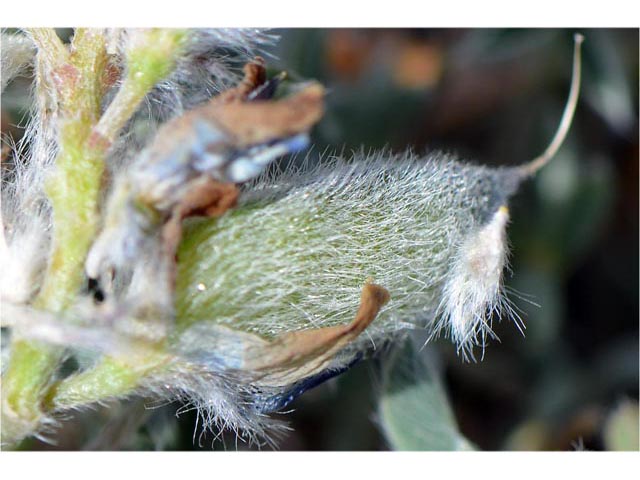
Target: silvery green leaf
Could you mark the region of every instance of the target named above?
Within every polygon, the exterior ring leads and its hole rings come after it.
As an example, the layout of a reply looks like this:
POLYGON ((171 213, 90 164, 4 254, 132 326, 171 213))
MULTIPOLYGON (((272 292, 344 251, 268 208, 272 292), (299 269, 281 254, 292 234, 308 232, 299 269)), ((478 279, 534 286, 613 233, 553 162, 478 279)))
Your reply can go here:
POLYGON ((427 350, 423 349, 409 338, 402 346, 392 352, 391 357, 384 366, 383 375, 383 391, 380 402, 379 411, 380 423, 391 448, 395 450, 424 451, 436 451, 469 450, 474 449, 473 445, 460 433, 444 388, 427 350))

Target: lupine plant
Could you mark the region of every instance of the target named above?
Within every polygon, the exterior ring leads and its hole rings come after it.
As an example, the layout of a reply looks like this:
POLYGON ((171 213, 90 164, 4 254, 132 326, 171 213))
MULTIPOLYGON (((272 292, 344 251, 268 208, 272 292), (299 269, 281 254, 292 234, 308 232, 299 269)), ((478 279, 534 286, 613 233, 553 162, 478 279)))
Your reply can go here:
MULTIPOLYGON (((2 445, 8 448, 31 436, 53 439, 67 412, 134 396, 181 403, 196 409, 205 429, 231 429, 245 439, 272 442, 286 425, 269 414, 284 409, 294 398, 372 354, 372 346, 401 342, 411 330, 424 330, 430 341, 439 336, 450 338, 463 360, 479 360, 493 334, 492 318, 509 317, 521 331, 525 326, 504 293, 503 272, 507 263, 508 201, 519 185, 552 159, 567 133, 579 94, 581 37, 577 36, 569 98, 556 135, 543 154, 529 163, 498 169, 480 166, 440 153, 421 155, 385 151, 305 157, 314 126, 324 114, 326 89, 315 81, 289 82, 284 73, 269 72, 261 51, 278 38, 262 30, 76 29, 67 44, 51 28, 2 33, 2 88, 29 64, 34 72, 30 121, 23 139, 3 150, 2 227, 0 231, 0 268, 2 295, 2 445)), ((406 402, 424 397, 424 410, 441 449, 472 448, 458 433, 435 374, 414 357, 420 346, 407 343, 388 360, 384 382, 414 384, 412 396, 382 399, 391 444, 411 448, 411 427, 396 414, 406 402)))

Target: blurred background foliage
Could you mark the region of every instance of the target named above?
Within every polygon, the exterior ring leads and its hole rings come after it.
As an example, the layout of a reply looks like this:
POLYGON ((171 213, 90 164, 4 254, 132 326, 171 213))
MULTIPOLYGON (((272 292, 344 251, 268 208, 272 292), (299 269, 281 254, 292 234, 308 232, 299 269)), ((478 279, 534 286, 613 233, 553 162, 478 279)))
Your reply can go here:
MULTIPOLYGON (((502 342, 491 342, 481 363, 465 365, 445 339, 414 353, 438 384, 419 388, 451 423, 441 428, 459 431, 466 447, 487 450, 593 450, 638 449, 638 312, 638 30, 586 29, 583 58, 583 84, 581 98, 569 137, 555 160, 521 190, 512 203, 509 236, 512 247, 511 270, 506 282, 527 326, 524 338, 511 323, 502 321, 495 329, 502 342)), ((293 29, 277 31, 282 37, 268 61, 274 72, 285 69, 293 80, 318 79, 329 89, 327 114, 314 133, 315 152, 410 148, 419 153, 442 149, 483 165, 512 165, 525 162, 541 152, 552 137, 564 107, 570 79, 573 30, 527 29, 293 29)), ((293 429, 279 441, 280 450, 371 450, 431 448, 428 444, 401 443, 390 432, 386 390, 396 351, 379 344, 378 355, 298 398, 284 417, 293 429)), ((54 446, 33 439, 24 449, 256 449, 237 442, 232 431, 219 436, 194 434, 195 412, 185 412, 176 420, 177 404, 149 409, 149 402, 137 399, 82 414, 63 425, 54 446)), ((15 82, 3 96, 2 131, 18 135, 25 122, 26 82, 15 82)), ((431 429, 428 404, 401 397, 400 407, 417 428, 431 429)), ((437 441, 432 448, 449 448, 437 441)))

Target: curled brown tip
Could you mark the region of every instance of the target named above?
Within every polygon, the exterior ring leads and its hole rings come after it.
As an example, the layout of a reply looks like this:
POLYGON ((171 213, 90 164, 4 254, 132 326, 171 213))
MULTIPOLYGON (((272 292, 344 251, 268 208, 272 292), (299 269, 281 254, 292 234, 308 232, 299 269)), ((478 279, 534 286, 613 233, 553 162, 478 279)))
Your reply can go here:
POLYGON ((389 293, 385 288, 368 282, 362 289, 359 310, 350 324, 291 332, 281 335, 269 342, 262 343, 249 351, 244 367, 256 373, 256 383, 273 386, 280 386, 294 383, 303 378, 323 370, 337 353, 355 339, 371 324, 390 297, 389 293))

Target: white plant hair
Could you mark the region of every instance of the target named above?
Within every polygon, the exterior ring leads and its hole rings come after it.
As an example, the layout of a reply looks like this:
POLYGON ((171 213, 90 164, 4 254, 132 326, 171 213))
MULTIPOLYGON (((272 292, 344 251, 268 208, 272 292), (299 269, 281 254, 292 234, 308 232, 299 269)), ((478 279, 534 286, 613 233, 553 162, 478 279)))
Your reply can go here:
MULTIPOLYGON (((221 28, 217 29, 191 29, 188 40, 173 72, 150 91, 135 115, 110 149, 107 165, 114 177, 124 168, 135 162, 140 153, 150 142, 161 124, 204 102, 233 85, 242 77, 242 67, 246 61, 259 54, 268 55, 267 48, 275 44, 280 37, 266 29, 254 28, 221 28)), ((109 51, 119 59, 117 65, 126 69, 126 54, 144 40, 144 29, 123 28, 109 30, 109 51)), ((110 101, 113 95, 107 95, 106 104, 110 101)))
MULTIPOLYGON (((289 169, 283 173, 265 175, 245 192, 243 203, 231 214, 216 221, 193 222, 180 253, 177 286, 177 322, 188 324, 199 322, 205 311, 216 324, 232 326, 270 338, 286 331, 346 324, 357 307, 358 291, 369 277, 390 291, 391 300, 359 343, 375 341, 404 328, 442 329, 438 314, 454 323, 467 318, 485 318, 487 309, 498 302, 504 257, 502 253, 483 279, 461 278, 460 265, 455 259, 505 250, 504 224, 492 227, 492 220, 517 185, 519 172, 512 169, 497 170, 459 162, 441 152, 421 157, 409 152, 400 154, 381 153, 367 154, 361 153, 348 160, 337 157, 328 158, 312 169, 289 169), (500 228, 502 232, 488 237, 480 250, 472 245, 481 229, 500 228), (460 311, 457 302, 462 298, 476 298, 460 311), (458 290, 458 296, 446 296, 454 284, 458 290)), ((472 340, 466 336, 455 335, 453 340, 466 350, 472 340)))
MULTIPOLYGON (((21 140, 14 144, 8 137, 1 140, 11 149, 11 159, 3 168, 0 213, 0 298, 2 302, 2 365, 7 365, 11 347, 9 330, 19 332, 20 338, 30 338, 68 348, 69 352, 92 352, 92 358, 132 351, 132 333, 141 331, 121 305, 116 312, 98 312, 82 299, 65 313, 55 315, 28 307, 39 289, 46 265, 52 227, 51 208, 44 188, 58 151, 58 117, 56 93, 52 85, 47 63, 39 57, 47 52, 36 52, 30 33, 6 34, 2 32, 1 92, 17 75, 34 73, 28 68, 32 63, 39 72, 32 85, 29 119, 21 140)), ((265 48, 275 43, 278 37, 265 29, 205 29, 193 30, 173 72, 147 95, 132 120, 128 122, 109 151, 106 164, 109 174, 105 177, 104 191, 108 192, 115 177, 128 168, 151 138, 159 124, 178 115, 233 85, 242 77, 242 66, 265 48)), ((249 440, 268 439, 285 425, 270 419, 265 414, 245 408, 236 381, 223 380, 219 372, 207 373, 200 365, 190 366, 181 359, 172 372, 150 378, 131 394, 153 395, 170 400, 184 399, 197 407, 203 418, 204 426, 226 428, 246 433, 249 440), (171 376, 172 386, 170 392, 164 387, 171 376)), ((116 66, 126 70, 126 54, 143 32, 137 29, 112 29, 107 34, 107 49, 116 66)), ((44 439, 66 409, 58 410, 40 418, 37 425, 19 427, 44 439)), ((140 258, 134 269, 136 278, 145 275, 147 264, 156 257, 152 255, 140 258)), ((121 83, 117 82, 105 96, 104 108, 109 105, 121 83)), ((133 282, 129 297, 137 298, 136 287, 147 281, 133 282)), ((157 326, 143 331, 158 330, 157 326)))
MULTIPOLYGON (((44 190, 45 179, 57 153, 55 123, 56 113, 55 100, 38 94, 39 89, 49 90, 42 77, 33 85, 31 93, 33 102, 30 111, 30 118, 22 138, 17 144, 3 137, 2 142, 13 151, 12 168, 3 168, 0 209, 0 270, 2 274, 0 281, 0 299, 17 303, 25 303, 37 290, 45 267, 51 226, 51 214, 44 190)), ((10 35, 2 33, 2 90, 15 75, 25 71, 27 65, 39 59, 33 57, 34 45, 29 36, 20 34, 10 35), (12 55, 13 49, 18 49, 17 60, 12 55), (24 56, 27 51, 31 56, 24 56)))
POLYGON ((503 272, 507 266, 508 244, 506 237, 506 227, 509 217, 507 206, 501 206, 488 223, 469 234, 460 247, 453 262, 451 273, 444 285, 442 299, 438 308, 437 320, 434 330, 435 335, 443 333, 451 338, 457 346, 458 351, 466 359, 474 359, 473 346, 481 346, 483 355, 487 337, 497 338, 492 329, 492 318, 500 318, 504 313, 513 321, 523 334, 524 324, 506 296, 503 286, 503 272))
POLYGON ((0 36, 1 47, 0 52, 0 66, 2 74, 0 81, 0 92, 3 91, 10 81, 15 77, 21 74, 32 61, 35 53, 35 47, 29 38, 23 35, 15 34, 10 34, 2 32, 0 36))
MULTIPOLYGON (((57 153, 57 103, 48 70, 42 67, 43 72, 35 78, 31 93, 32 101, 28 122, 21 140, 16 144, 8 144, 12 151, 12 164, 3 174, 1 195, 0 230, 0 299, 23 304, 38 290, 42 275, 45 270, 52 226, 51 211, 44 187, 57 153)), ((110 174, 105 180, 105 191, 109 191, 109 185, 119 172, 133 161, 152 136, 158 124, 211 97, 240 78, 242 64, 266 47, 275 43, 278 37, 265 29, 195 29, 174 72, 147 95, 137 114, 127 125, 109 152, 107 164, 110 174), (146 129, 136 128, 141 119, 149 125, 146 129)), ((2 33, 2 90, 16 76, 26 71, 30 62, 45 64, 39 58, 29 33, 6 34, 2 33)), ((144 32, 139 29, 110 29, 108 33, 108 51, 115 55, 121 68, 126 68, 124 62, 127 50, 134 46, 144 32)), ((107 95, 107 104, 114 95, 107 95)))
MULTIPOLYGON (((117 285, 123 295, 98 307, 84 296, 60 315, 36 310, 29 306, 46 263, 53 220, 43 185, 57 153, 56 100, 45 71, 34 88, 34 111, 22 142, 14 147, 12 171, 3 179, 0 247, 1 299, 13 307, 2 313, 2 323, 27 337, 67 347, 71 353, 89 349, 95 360, 161 344, 166 347, 166 363, 141 378, 137 388, 122 395, 151 395, 166 401, 183 400, 186 409, 195 408, 205 428, 245 432, 250 441, 281 431, 284 426, 267 415, 326 377, 343 370, 381 344, 412 329, 426 329, 432 336, 449 336, 465 360, 474 360, 474 347, 485 347, 487 338, 493 337, 492 318, 505 313, 521 330, 525 327, 505 296, 502 274, 507 266, 508 201, 521 182, 550 160, 562 142, 575 108, 579 78, 579 57, 576 53, 571 91, 558 133, 545 153, 524 167, 492 168, 476 165, 445 153, 355 152, 350 158, 334 155, 272 167, 255 180, 243 186, 238 206, 219 218, 187 219, 177 257, 176 288, 151 277, 162 254, 158 231, 139 230, 149 251, 136 251, 127 267, 130 277, 117 285), (361 335, 318 364, 323 371, 300 368, 300 375, 285 376, 286 382, 261 382, 246 351, 287 333, 349 324, 358 310, 361 290, 371 279, 389 292, 391 299, 361 335), (160 304, 162 308, 142 319, 137 316, 142 307, 160 304)), ((173 74, 149 93, 138 113, 156 125, 206 99, 237 74, 224 53, 216 53, 204 68, 196 60, 215 46, 245 59, 274 38, 261 30, 197 31, 173 74)), ((109 151, 107 192, 116 176, 128 176, 153 132, 136 134, 134 116, 109 151)), ((141 33, 135 30, 112 30, 110 49, 123 58, 141 33)), ((114 221, 126 234, 129 216, 116 216, 114 221)), ((40 421, 50 425, 54 417, 46 415, 40 421)), ((113 254, 108 240, 100 247, 113 254)), ((91 371, 92 364, 75 375, 91 371)))

